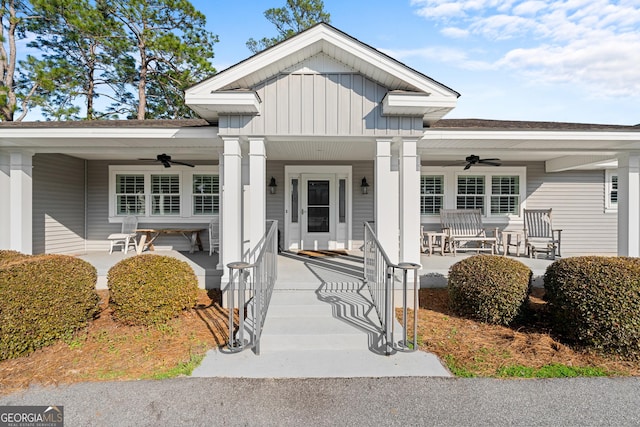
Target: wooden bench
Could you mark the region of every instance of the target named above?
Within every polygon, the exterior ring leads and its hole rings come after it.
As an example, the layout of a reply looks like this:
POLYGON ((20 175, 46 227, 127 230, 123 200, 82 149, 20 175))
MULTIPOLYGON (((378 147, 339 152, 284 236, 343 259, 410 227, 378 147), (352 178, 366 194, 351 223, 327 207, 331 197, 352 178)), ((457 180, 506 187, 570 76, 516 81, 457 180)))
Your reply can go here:
POLYGON ((441 224, 443 231, 447 236, 447 243, 452 253, 455 255, 457 251, 468 250, 474 250, 479 253, 481 251, 489 251, 492 255, 496 253, 498 242, 498 227, 492 230, 493 235, 488 235, 482 223, 482 214, 480 209, 471 209, 465 210, 453 209, 440 209, 440 216, 441 224))

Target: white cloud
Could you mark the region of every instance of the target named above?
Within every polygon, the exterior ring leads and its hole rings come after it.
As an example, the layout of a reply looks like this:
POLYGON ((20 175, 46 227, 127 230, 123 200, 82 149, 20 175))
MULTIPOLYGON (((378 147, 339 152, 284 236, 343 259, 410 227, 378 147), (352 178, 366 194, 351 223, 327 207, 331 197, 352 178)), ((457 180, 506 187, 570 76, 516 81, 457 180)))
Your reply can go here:
POLYGON ((453 2, 448 2, 450 3, 433 4, 428 7, 421 8, 417 11, 418 15, 428 18, 435 17, 446 17, 457 16, 463 14, 463 9, 461 3, 453 2))
POLYGON ((494 68, 496 66, 481 60, 476 60, 469 57, 467 50, 451 48, 444 46, 433 46, 428 48, 404 50, 382 50, 385 54, 402 61, 412 57, 422 59, 428 62, 437 62, 455 65, 460 68, 472 70, 485 70, 494 68))
POLYGON ((526 1, 518 5, 513 8, 513 13, 517 15, 535 15, 539 11, 546 7, 546 3, 543 1, 526 1))
POLYGON ((465 38, 469 35, 469 30, 453 27, 448 27, 441 30, 441 34, 442 34, 447 37, 452 38, 460 39, 465 38))
POLYGON ((523 1, 471 0, 458 2, 458 13, 446 15, 432 13, 440 8, 450 7, 450 2, 439 0, 413 0, 412 5, 416 7, 416 13, 430 21, 447 24, 441 32, 445 37, 456 38, 467 35, 468 49, 456 56, 448 55, 431 59, 450 63, 462 68, 476 69, 493 67, 508 70, 533 81, 553 84, 557 83, 576 85, 584 90, 609 96, 640 96, 640 0, 527 0, 523 1), (494 52, 501 50, 500 58, 489 65, 486 61, 487 55, 474 59, 474 42, 494 52))

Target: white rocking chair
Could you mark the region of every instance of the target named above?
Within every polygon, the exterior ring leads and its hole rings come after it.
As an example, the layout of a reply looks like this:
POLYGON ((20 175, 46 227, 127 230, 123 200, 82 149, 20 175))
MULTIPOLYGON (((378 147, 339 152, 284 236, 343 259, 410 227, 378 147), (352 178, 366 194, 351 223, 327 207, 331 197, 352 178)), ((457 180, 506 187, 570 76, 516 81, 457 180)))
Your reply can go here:
POLYGON ((138 221, 137 217, 133 216, 128 216, 123 218, 121 232, 119 233, 114 233, 108 236, 108 240, 110 240, 110 254, 112 253, 115 246, 123 246, 123 252, 127 254, 129 246, 133 246, 134 252, 136 249, 136 232, 138 221))

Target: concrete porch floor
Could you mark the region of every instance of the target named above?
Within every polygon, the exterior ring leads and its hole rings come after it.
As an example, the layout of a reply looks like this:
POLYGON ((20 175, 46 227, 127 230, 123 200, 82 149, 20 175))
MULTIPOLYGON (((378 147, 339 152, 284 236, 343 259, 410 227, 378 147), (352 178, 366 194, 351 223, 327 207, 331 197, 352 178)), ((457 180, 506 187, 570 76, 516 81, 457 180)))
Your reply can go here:
MULTIPOLYGON (((444 255, 436 254, 433 255, 421 254, 420 264, 423 266, 419 271, 421 288, 429 288, 446 287, 448 272, 452 265, 468 257, 476 255, 476 253, 470 251, 463 253, 459 253, 455 256, 448 253, 444 255)), ((534 287, 543 287, 543 277, 548 266, 555 261, 541 257, 537 258, 529 258, 523 255, 519 256, 508 255, 507 257, 520 262, 524 264, 532 270, 533 275, 532 279, 534 287)))
MULTIPOLYGON (((208 251, 198 251, 191 254, 187 251, 165 250, 158 250, 154 251, 146 251, 142 254, 153 254, 173 257, 188 263, 193 269, 198 279, 199 287, 205 289, 219 289, 222 270, 215 270, 218 263, 218 253, 213 253, 210 257, 208 251)), ((97 270, 98 276, 97 289, 107 289, 107 275, 110 268, 122 259, 136 255, 135 251, 129 251, 126 255, 121 251, 115 251, 110 254, 106 251, 91 251, 78 257, 92 264, 97 270)))

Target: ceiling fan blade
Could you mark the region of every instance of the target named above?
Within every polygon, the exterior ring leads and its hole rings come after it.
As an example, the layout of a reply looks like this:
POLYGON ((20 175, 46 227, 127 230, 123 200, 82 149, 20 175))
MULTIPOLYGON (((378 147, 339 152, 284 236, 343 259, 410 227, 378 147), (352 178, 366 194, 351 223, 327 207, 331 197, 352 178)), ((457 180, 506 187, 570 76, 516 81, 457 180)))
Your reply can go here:
POLYGON ((480 161, 500 161, 500 159, 498 158, 487 158, 483 159, 480 159, 480 161))
POLYGON ((472 165, 472 163, 468 163, 464 168, 464 170, 468 170, 472 165))
POLYGON ((490 161, 490 159, 485 159, 487 160, 480 160, 480 163, 493 166, 500 166, 501 164, 502 163, 493 162, 495 161, 490 161))
POLYGON ((182 165, 190 167, 195 167, 194 165, 187 163, 179 161, 172 160, 169 162, 176 164, 182 165))

